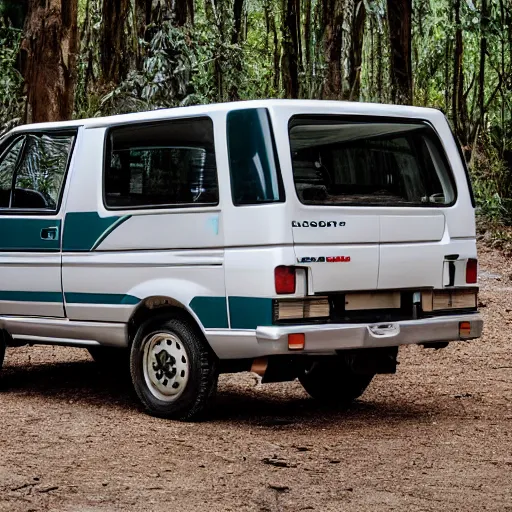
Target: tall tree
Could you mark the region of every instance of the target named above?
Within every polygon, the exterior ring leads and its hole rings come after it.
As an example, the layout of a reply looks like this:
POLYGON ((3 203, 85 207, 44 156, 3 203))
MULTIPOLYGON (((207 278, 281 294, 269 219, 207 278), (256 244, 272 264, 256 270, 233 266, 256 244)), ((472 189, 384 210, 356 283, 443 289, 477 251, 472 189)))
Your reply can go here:
POLYGON ((300 0, 283 0, 282 5, 283 18, 282 21, 282 48, 281 71, 285 97, 290 98, 299 98, 299 91, 300 43, 300 0))
POLYGON ((189 22, 193 24, 194 22, 194 0, 173 0, 170 5, 174 5, 174 21, 177 26, 182 26, 189 22))
POLYGON ((322 95, 323 99, 340 99, 342 95, 343 80, 342 61, 343 23, 343 0, 323 0, 322 9, 322 24, 324 28, 324 56, 326 71, 322 95))
POLYGON ((467 122, 467 115, 466 98, 464 94, 464 80, 463 57, 464 52, 462 26, 461 21, 461 0, 454 0, 453 5, 454 11, 455 33, 455 41, 453 61, 453 84, 452 107, 452 115, 455 131, 463 144, 468 143, 466 131, 467 122))
MULTIPOLYGON (((233 5, 233 25, 231 39, 231 44, 235 46, 239 44, 243 35, 241 32, 242 26, 242 20, 244 5, 244 0, 234 0, 233 5)), ((238 83, 242 73, 243 63, 242 61, 243 57, 239 48, 238 51, 232 58, 232 66, 234 73, 234 79, 230 85, 229 92, 229 99, 232 101, 236 101, 240 100, 238 85, 238 83)))
POLYGON ((349 54, 348 57, 348 84, 349 90, 346 99, 359 101, 360 91, 363 46, 363 42, 366 14, 366 8, 363 0, 358 0, 354 5, 351 23, 351 30, 352 34, 349 54))
POLYGON ((101 58, 100 60, 103 82, 107 84, 114 83, 118 83, 125 78, 128 71, 129 61, 127 47, 127 20, 130 9, 130 0, 103 0, 102 16, 103 18, 101 40, 101 58))
POLYGON ((390 73, 391 81, 391 99, 393 103, 412 104, 413 96, 412 71, 411 33, 412 21, 412 0, 387 0, 387 9, 391 57, 390 73))
POLYGON ((22 49, 23 72, 26 91, 26 101, 25 122, 56 121, 70 119, 73 111, 76 74, 76 57, 78 40, 77 17, 77 0, 29 0, 27 17, 25 22, 22 49))
POLYGON ((482 0, 481 8, 480 31, 480 57, 479 70, 478 93, 479 123, 483 123, 485 112, 484 97, 485 99, 485 63, 487 51, 487 33, 488 15, 489 17, 487 0, 482 0))

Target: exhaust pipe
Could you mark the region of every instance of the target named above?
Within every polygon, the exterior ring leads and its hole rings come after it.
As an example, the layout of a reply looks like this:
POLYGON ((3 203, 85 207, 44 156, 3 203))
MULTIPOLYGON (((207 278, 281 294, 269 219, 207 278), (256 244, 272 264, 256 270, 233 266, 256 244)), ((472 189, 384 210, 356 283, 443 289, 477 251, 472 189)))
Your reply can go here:
POLYGON ((257 358, 253 360, 250 371, 262 377, 264 376, 267 369, 268 363, 268 358, 264 357, 260 358, 257 358))

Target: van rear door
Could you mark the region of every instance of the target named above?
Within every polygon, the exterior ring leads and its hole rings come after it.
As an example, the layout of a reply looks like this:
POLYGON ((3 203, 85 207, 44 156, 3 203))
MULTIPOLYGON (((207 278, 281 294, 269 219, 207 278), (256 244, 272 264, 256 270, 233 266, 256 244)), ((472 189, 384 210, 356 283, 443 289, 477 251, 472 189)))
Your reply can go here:
POLYGON ((405 288, 432 285, 442 277, 444 250, 440 243, 446 232, 444 209, 455 202, 455 186, 437 136, 430 125, 418 120, 378 117, 322 115, 294 116, 289 123, 289 130, 295 187, 300 203, 292 227, 298 263, 310 264, 313 292, 405 288))

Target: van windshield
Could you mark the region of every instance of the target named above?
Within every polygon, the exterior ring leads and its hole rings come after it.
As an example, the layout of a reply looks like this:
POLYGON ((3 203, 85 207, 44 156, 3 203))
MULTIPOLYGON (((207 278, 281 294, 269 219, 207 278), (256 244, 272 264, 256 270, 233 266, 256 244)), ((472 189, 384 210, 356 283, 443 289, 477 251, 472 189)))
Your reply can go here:
POLYGON ((353 122, 337 116, 295 116, 291 121, 289 130, 294 180, 297 193, 302 203, 318 205, 441 206, 452 204, 455 199, 454 185, 442 148, 435 133, 427 124, 389 121, 362 121, 353 122))

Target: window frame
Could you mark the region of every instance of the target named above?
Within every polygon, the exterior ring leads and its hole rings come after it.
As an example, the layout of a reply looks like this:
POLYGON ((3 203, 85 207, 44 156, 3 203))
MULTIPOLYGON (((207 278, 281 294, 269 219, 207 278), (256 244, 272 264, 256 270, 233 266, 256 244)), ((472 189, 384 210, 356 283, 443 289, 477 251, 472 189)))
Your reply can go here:
POLYGON ((141 211, 164 210, 191 209, 210 208, 219 206, 220 202, 220 188, 217 155, 215 144, 215 126, 214 121, 209 115, 201 115, 197 116, 182 117, 154 120, 140 121, 113 125, 108 127, 105 131, 103 149, 102 174, 102 197, 103 207, 109 211, 141 211), (156 205, 130 206, 109 206, 107 203, 106 184, 107 158, 111 152, 110 133, 120 128, 133 127, 139 127, 142 129, 149 126, 155 126, 172 123, 176 121, 190 121, 192 120, 206 120, 211 123, 212 131, 212 136, 215 165, 215 175, 217 186, 217 201, 208 203, 172 203, 156 205))
POLYGON ((273 205, 286 203, 286 193, 278 150, 275 138, 274 128, 269 110, 263 107, 258 108, 250 107, 251 108, 238 109, 234 109, 227 112, 226 119, 226 143, 228 155, 228 167, 230 180, 231 198, 233 206, 237 208, 273 205), (263 201, 251 203, 240 203, 235 200, 235 188, 233 180, 233 173, 231 167, 231 153, 229 139, 228 118, 230 113, 239 111, 240 110, 265 110, 268 121, 269 131, 272 147, 273 156, 276 167, 275 171, 278 185, 279 195, 279 199, 270 201, 263 201))
MULTIPOLYGON (((383 116, 339 114, 307 114, 302 113, 292 115, 288 121, 288 132, 289 146, 293 185, 297 199, 302 206, 309 207, 343 207, 396 208, 451 208, 457 203, 458 197, 458 190, 452 166, 448 156, 437 131, 431 122, 426 119, 383 116), (398 124, 423 125, 429 131, 430 139, 438 153, 445 168, 453 191, 453 198, 451 202, 442 204, 438 203, 393 203, 355 202, 324 204, 319 203, 315 204, 305 203, 301 200, 296 186, 293 165, 293 158, 291 142, 291 130, 298 119, 309 120, 340 120, 348 124, 353 123, 364 123, 375 124, 379 123, 398 124)), ((390 134, 390 138, 393 138, 393 134, 390 134)))
POLYGON ((12 147, 16 140, 23 139, 23 146, 17 160, 13 174, 8 207, 0 207, 0 215, 15 215, 28 216, 32 215, 43 216, 57 216, 61 211, 65 189, 68 181, 69 172, 78 136, 79 127, 74 128, 34 129, 27 131, 18 131, 6 136, 5 140, 0 141, 3 144, 7 142, 7 146, 0 156, 0 161, 3 160, 6 151, 12 147), (66 167, 64 171, 62 183, 55 209, 50 209, 35 208, 31 209, 25 208, 16 208, 11 206, 14 186, 16 182, 17 173, 20 160, 25 153, 26 145, 26 137, 30 135, 46 135, 44 134, 61 135, 67 135, 73 138, 68 156, 66 162, 66 167))

